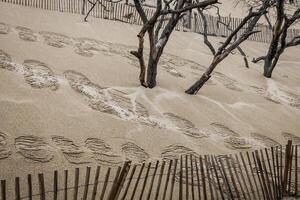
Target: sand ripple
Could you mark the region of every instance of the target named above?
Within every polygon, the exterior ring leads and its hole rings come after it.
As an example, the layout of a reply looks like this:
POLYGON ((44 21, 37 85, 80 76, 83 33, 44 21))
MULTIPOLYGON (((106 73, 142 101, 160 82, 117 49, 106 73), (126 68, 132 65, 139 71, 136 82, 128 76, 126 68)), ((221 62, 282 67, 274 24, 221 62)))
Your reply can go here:
POLYGON ((163 115, 173 123, 174 123, 175 126, 177 130, 182 132, 186 135, 195 138, 201 138, 206 136, 206 134, 195 126, 194 123, 184 118, 179 116, 172 113, 164 113, 163 115))
POLYGON ((264 146, 269 147, 280 145, 281 144, 276 141, 264 135, 257 133, 251 133, 251 137, 255 140, 256 140, 264 145, 264 146))
POLYGON ((63 137, 64 136, 52 136, 52 140, 56 147, 61 150, 61 151, 65 157, 70 163, 77 164, 89 163, 91 162, 90 157, 82 148, 74 143, 71 139, 63 137))
POLYGON ((0 160, 3 159, 7 158, 11 155, 11 151, 9 147, 8 148, 7 139, 7 135, 1 132, 0 133, 0 160))
POLYGON ((87 138, 85 142, 85 147, 89 149, 92 153, 93 154, 93 158, 99 163, 109 165, 117 165, 123 162, 120 156, 116 154, 113 150, 105 141, 98 138, 87 138))
POLYGON ((239 134, 232 130, 228 127, 222 124, 215 122, 210 124, 212 125, 211 126, 215 129, 215 133, 220 136, 223 137, 228 137, 232 136, 237 137, 239 136, 239 134))
POLYGON ((31 135, 26 135, 15 138, 15 145, 17 152, 21 154, 24 157, 30 160, 41 162, 49 162, 53 157, 53 151, 47 142, 42 138, 37 136, 31 135))
POLYGON ((189 148, 182 145, 177 144, 173 144, 168 146, 163 149, 161 155, 162 159, 167 161, 168 160, 180 159, 180 156, 183 155, 189 155, 191 154, 196 157, 200 157, 198 156, 200 155, 193 150, 189 148))
POLYGON ((141 163, 148 160, 150 156, 149 155, 144 149, 134 143, 130 142, 128 142, 122 145, 122 150, 125 155, 127 160, 130 160, 135 161, 139 163, 141 163))

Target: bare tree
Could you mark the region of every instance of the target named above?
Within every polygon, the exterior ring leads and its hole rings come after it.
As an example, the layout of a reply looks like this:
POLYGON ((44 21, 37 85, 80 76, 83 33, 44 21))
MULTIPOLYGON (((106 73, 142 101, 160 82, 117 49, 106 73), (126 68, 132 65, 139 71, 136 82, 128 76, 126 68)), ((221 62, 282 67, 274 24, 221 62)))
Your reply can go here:
POLYGON ((257 62, 263 59, 264 63, 264 77, 271 78, 274 69, 280 57, 286 48, 294 46, 300 45, 300 36, 295 36, 292 38, 287 38, 288 31, 290 27, 300 19, 300 7, 297 8, 292 14, 288 14, 285 8, 286 4, 284 0, 278 0, 274 3, 276 14, 276 21, 274 25, 269 24, 272 28, 272 38, 266 56, 262 56, 258 58, 253 60, 253 62, 257 62))
POLYGON ((260 6, 256 11, 253 11, 253 8, 250 8, 249 13, 241 22, 237 27, 236 29, 232 31, 225 41, 218 49, 214 55, 213 59, 210 65, 200 78, 198 81, 197 81, 188 89, 185 92, 192 95, 197 93, 204 84, 211 78, 211 74, 219 63, 223 61, 227 56, 243 42, 249 38, 252 34, 259 32, 260 31, 254 30, 254 29, 258 21, 261 17, 261 16, 265 14, 270 5, 270 0, 263 0, 263 2, 260 6), (237 33, 243 29, 244 29, 243 33, 239 34, 237 33))
POLYGON ((207 6, 214 4, 218 2, 218 0, 206 0, 199 2, 193 2, 186 0, 164 0, 164 2, 161 0, 157 0, 157 7, 152 17, 148 18, 139 0, 134 0, 135 7, 141 18, 143 23, 143 25, 140 31, 137 36, 139 41, 138 51, 131 51, 131 53, 138 58, 140 66, 140 77, 139 75, 140 84, 145 87, 152 88, 156 86, 156 80, 158 63, 160 58, 172 32, 180 19, 184 16, 186 12, 196 8, 204 8, 207 6), (149 57, 146 70, 146 64, 144 58, 144 37, 146 33, 148 34, 150 50, 149 51, 149 57), (163 28, 163 24, 166 20, 166 24, 163 28), (167 19, 166 15, 170 15, 167 19))

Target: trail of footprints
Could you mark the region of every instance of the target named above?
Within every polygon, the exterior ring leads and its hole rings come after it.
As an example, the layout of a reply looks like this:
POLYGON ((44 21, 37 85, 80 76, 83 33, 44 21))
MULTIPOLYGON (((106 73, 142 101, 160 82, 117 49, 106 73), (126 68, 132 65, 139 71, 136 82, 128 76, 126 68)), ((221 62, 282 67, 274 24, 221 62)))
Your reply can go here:
MULTIPOLYGON (((99 138, 88 138, 82 143, 75 143, 72 139, 57 135, 51 136, 51 140, 41 137, 33 135, 23 135, 14 139, 14 145, 10 144, 8 136, 4 133, 0 132, 0 160, 10 157, 13 151, 12 146, 15 148, 15 152, 23 157, 27 160, 44 163, 52 160, 58 152, 65 157, 68 162, 75 164, 89 163, 94 161, 100 164, 107 165, 119 165, 125 160, 131 160, 136 163, 141 163, 149 161, 150 155, 144 149, 133 142, 126 142, 121 145, 121 154, 117 153, 118 151, 103 140, 99 138)), ((196 151, 181 144, 172 144, 162 149, 161 156, 162 160, 168 161, 169 160, 180 159, 181 156, 192 155, 198 159, 199 155, 196 151)), ((278 142, 266 136, 256 133, 251 134, 252 139, 266 147, 270 147, 280 145, 278 142)), ((300 138, 291 133, 283 132, 282 135, 286 140, 292 140, 296 144, 300 144, 300 138)), ((233 142, 232 146, 236 145, 236 149, 245 148, 245 144, 235 144, 238 142, 233 142)), ((247 146, 247 148, 252 148, 252 146, 247 146)), ((193 164, 197 162, 193 160, 193 164)), ((189 169, 190 167, 190 163, 188 163, 189 169)), ((228 157, 227 159, 232 159, 228 157)))
MULTIPOLYGON (((73 47, 76 54, 87 57, 92 57, 95 53, 100 52, 105 55, 110 56, 114 55, 123 57, 129 60, 129 64, 139 67, 138 60, 133 56, 129 52, 137 47, 133 47, 119 44, 114 44, 107 42, 100 41, 95 39, 82 37, 80 38, 72 38, 60 33, 45 31, 41 31, 37 33, 30 29, 30 28, 18 26, 14 28, 7 24, 0 21, 0 34, 8 34, 13 28, 17 31, 20 39, 32 42, 37 41, 41 41, 50 46, 58 48, 69 46, 73 47)), ((265 99, 275 103, 282 103, 300 109, 300 96, 287 91, 281 91, 285 94, 278 99, 270 94, 264 89, 254 86, 242 85, 230 77, 220 72, 214 72, 214 79, 209 80, 208 85, 215 85, 216 81, 228 89, 238 92, 241 92, 245 90, 263 96, 265 99)), ((165 71, 176 78, 183 78, 186 76, 179 69, 183 67, 191 70, 190 72, 198 77, 207 69, 203 66, 190 60, 166 53, 160 59, 160 64, 165 71)), ((6 68, 11 68, 13 65, 7 65, 6 68)), ((145 60, 149 57, 146 53, 145 60)))
MULTIPOLYGON (((58 48, 62 48, 68 46, 73 47, 75 53, 81 56, 90 57, 94 56, 95 53, 100 52, 104 54, 109 56, 114 55, 124 57, 128 59, 130 64, 138 67, 138 60, 133 56, 129 52, 137 47, 133 47, 119 44, 114 44, 107 42, 100 41, 95 39, 87 38, 72 38, 63 34, 59 33, 52 32, 46 31, 40 31, 36 34, 32 29, 25 27, 18 26, 14 28, 18 33, 19 37, 21 40, 33 42, 38 41, 42 41, 46 44, 50 46, 58 48)), ((181 58, 177 56, 165 53, 162 57, 160 61, 163 68, 168 73, 172 76, 179 78, 183 78, 186 76, 178 69, 184 66, 187 70, 188 67, 191 71, 192 69, 191 73, 203 72, 206 68, 196 63, 186 59, 181 58)), ((231 78, 219 72, 216 72, 215 75, 216 80, 225 86, 226 88, 237 91, 243 91, 237 86, 237 82, 231 78)), ((7 23, 0 22, 0 34, 8 34, 12 29, 7 23)), ((145 58, 146 59, 150 56, 146 54, 145 58)), ((211 84, 211 81, 208 83, 211 84)))

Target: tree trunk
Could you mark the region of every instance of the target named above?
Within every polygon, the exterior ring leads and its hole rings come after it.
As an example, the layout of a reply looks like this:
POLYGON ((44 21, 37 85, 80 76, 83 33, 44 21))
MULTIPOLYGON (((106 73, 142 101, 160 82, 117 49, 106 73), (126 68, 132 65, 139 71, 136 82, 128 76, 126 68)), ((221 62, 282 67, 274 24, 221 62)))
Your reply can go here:
POLYGON ((190 88, 185 91, 185 93, 192 95, 196 94, 201 88, 210 78, 211 76, 206 74, 205 72, 198 81, 193 84, 190 88))
POLYGON ((147 72, 147 84, 148 88, 154 88, 156 86, 156 82, 157 70, 158 64, 161 54, 159 51, 160 50, 154 50, 159 52, 152 52, 151 50, 149 57, 147 72))
POLYGON ((218 57, 215 57, 213 61, 209 67, 203 74, 200 79, 193 84, 190 88, 185 91, 185 93, 192 95, 195 95, 210 78, 211 76, 211 74, 219 62, 225 58, 221 57, 217 56, 218 57))

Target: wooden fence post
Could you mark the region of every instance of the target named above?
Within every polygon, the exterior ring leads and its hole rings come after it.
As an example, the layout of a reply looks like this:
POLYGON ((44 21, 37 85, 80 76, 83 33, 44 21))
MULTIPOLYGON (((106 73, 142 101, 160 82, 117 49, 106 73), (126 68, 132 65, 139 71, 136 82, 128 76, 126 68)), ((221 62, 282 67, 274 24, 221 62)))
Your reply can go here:
POLYGON ((1 200, 6 200, 6 180, 1 180, 1 200))
POLYGON ((28 188, 28 199, 31 200, 32 200, 32 178, 31 174, 28 174, 27 178, 28 188))
POLYGON ((56 169, 54 172, 54 177, 53 192, 54 190, 53 199, 56 200, 57 200, 58 194, 58 172, 56 169))
POLYGON ((40 173, 38 174, 39 188, 40 196, 40 200, 44 200, 46 199, 45 192, 44 177, 42 173, 40 173))
POLYGON ((64 185, 64 200, 67 200, 68 198, 68 170, 65 170, 64 173, 65 177, 64 175, 64 182, 65 180, 64 185))
POLYGON ((15 200, 20 200, 20 179, 21 178, 17 177, 15 179, 15 200))
POLYGON ((282 188, 283 192, 283 194, 286 194, 287 185, 288 181, 287 178, 288 180, 288 175, 290 167, 292 161, 291 156, 292 145, 292 141, 290 140, 289 139, 287 146, 286 144, 285 160, 284 172, 282 188))

